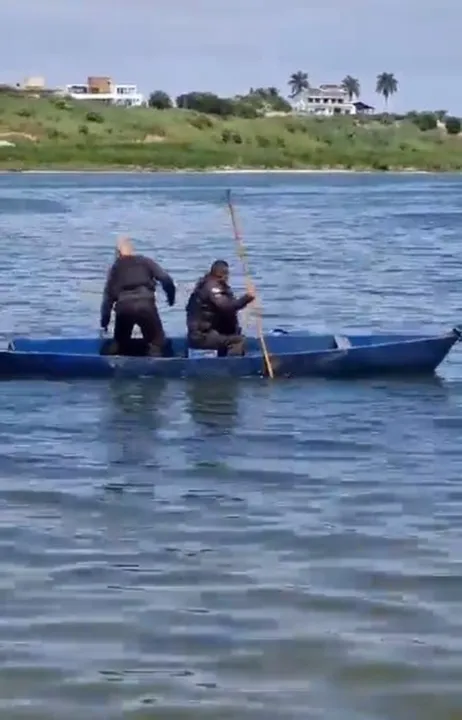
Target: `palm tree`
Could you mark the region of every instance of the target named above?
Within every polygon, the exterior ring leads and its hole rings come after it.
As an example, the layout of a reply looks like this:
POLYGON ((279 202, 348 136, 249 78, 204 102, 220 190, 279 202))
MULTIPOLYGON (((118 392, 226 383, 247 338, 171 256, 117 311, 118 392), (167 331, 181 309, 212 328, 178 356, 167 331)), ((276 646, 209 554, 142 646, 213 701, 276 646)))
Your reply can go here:
POLYGON ((360 94, 360 85, 359 80, 355 78, 350 75, 347 75, 342 82, 342 86, 345 91, 348 95, 350 103, 354 97, 359 98, 360 94))
POLYGON ((386 109, 388 109, 388 101, 389 97, 396 93, 398 89, 398 82, 395 77, 393 73, 383 72, 377 76, 376 93, 383 96, 385 100, 386 109))
POLYGON ((290 97, 294 98, 295 97, 305 90, 309 89, 308 73, 301 71, 292 74, 290 78, 288 83, 291 89, 291 93, 290 97))

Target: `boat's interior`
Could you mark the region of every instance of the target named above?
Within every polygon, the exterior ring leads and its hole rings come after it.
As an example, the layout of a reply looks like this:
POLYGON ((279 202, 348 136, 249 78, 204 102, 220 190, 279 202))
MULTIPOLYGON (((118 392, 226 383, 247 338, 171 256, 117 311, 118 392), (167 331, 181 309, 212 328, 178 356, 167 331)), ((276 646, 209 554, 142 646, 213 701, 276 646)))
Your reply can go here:
MULTIPOLYGON (((350 348, 423 339, 423 336, 401 335, 355 335, 341 336, 328 334, 288 333, 265 334, 266 347, 269 353, 274 354, 311 352, 331 350, 346 350, 350 348)), ((76 355, 105 355, 110 341, 97 338, 33 338, 17 337, 8 344, 9 352, 76 355)), ((198 351, 189 349, 185 336, 169 338, 165 346, 163 358, 212 356, 217 354, 212 351, 198 351)), ((132 338, 130 351, 126 356, 135 357, 142 357, 146 355, 146 345, 140 337, 132 338)), ((262 354, 261 341, 255 337, 248 337, 246 343, 246 354, 262 354)))
MULTIPOLYGON (((78 355, 109 355, 112 339, 104 340, 97 338, 48 338, 44 339, 16 338, 8 346, 9 351, 27 353, 78 355)), ((274 336, 270 335, 265 337, 268 352, 273 353, 302 352, 308 350, 321 350, 332 349, 336 347, 333 336, 311 336, 308 343, 308 336, 274 336)), ((164 358, 218 356, 216 351, 197 350, 189 348, 185 337, 173 337, 168 339, 164 346, 162 355, 164 358)), ((124 354, 129 357, 143 357, 147 355, 147 346, 142 338, 134 337, 130 343, 130 351, 124 354)), ((248 337, 246 343, 246 354, 262 353, 261 344, 258 338, 248 337)))

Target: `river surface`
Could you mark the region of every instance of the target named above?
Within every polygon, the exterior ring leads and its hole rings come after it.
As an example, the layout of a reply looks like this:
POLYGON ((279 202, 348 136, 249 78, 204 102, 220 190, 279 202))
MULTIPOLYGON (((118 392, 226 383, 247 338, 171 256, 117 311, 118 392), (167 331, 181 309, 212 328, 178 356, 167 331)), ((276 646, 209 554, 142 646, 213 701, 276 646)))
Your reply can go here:
MULTIPOLYGON (((462 347, 456 346, 433 380, 352 382, 299 380, 218 382, 10 382, 1 384, 0 425, 0 717, 11 720, 453 720, 462 715, 462 347)), ((224 201, 225 188, 232 187, 254 278, 261 293, 268 329, 277 325, 334 331, 363 330, 440 331, 462 321, 462 178, 448 175, 37 175, 0 175, 1 266, 0 335, 96 333, 101 289, 118 232, 132 234, 139 249, 160 260, 180 284, 178 307, 169 309, 160 292, 159 304, 169 333, 184 329, 184 299, 190 284, 219 256, 231 260, 234 286, 244 285, 224 201)))

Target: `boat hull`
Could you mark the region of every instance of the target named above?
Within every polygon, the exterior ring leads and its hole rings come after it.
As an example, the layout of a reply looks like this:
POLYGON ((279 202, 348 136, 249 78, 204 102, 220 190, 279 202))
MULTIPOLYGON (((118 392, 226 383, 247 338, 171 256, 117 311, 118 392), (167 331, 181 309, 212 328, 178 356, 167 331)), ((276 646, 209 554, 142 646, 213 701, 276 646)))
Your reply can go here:
MULTIPOLYGON (((169 357, 153 358, 141 356, 142 344, 138 339, 133 342, 133 354, 129 356, 111 356, 100 354, 102 342, 99 338, 17 338, 11 341, 6 351, 0 352, 0 379, 37 377, 47 379, 73 378, 152 377, 177 378, 195 378, 260 377, 267 374, 258 338, 248 338, 248 351, 244 357, 189 357, 185 338, 172 338, 169 357)), ((301 332, 274 331, 265 337, 275 377, 309 377, 344 378, 367 377, 373 375, 413 375, 434 373, 454 345, 462 337, 458 328, 449 332, 434 336, 380 335, 351 335, 342 337, 301 332)))

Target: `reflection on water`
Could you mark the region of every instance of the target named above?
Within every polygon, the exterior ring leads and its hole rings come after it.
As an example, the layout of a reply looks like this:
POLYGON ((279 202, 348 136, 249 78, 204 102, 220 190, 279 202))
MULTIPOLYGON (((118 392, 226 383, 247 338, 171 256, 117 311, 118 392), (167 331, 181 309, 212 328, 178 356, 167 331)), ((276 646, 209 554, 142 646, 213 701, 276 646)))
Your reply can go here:
POLYGON ((212 434, 225 434, 231 430, 238 420, 240 394, 242 390, 242 380, 230 377, 226 381, 207 378, 186 382, 185 387, 188 401, 186 406, 191 417, 205 436, 208 432, 212 434))
MULTIPOLYGON (((108 384, 104 396, 104 408, 99 425, 99 431, 107 449, 107 461, 112 473, 121 476, 117 485, 119 489, 128 482, 132 488, 143 484, 140 472, 132 472, 134 468, 142 469, 146 472, 152 471, 159 467, 159 462, 156 458, 156 450, 162 441, 159 436, 159 430, 162 425, 162 406, 167 385, 166 380, 160 379, 152 382, 140 380, 118 382, 114 380, 108 384)), ((152 477, 147 482, 152 486, 152 477)), ((114 480, 109 485, 115 487, 114 480)))

